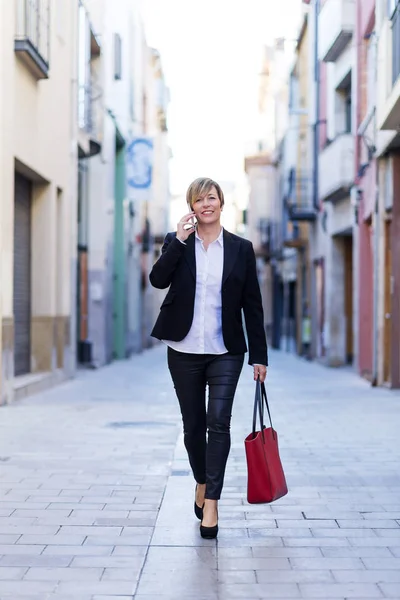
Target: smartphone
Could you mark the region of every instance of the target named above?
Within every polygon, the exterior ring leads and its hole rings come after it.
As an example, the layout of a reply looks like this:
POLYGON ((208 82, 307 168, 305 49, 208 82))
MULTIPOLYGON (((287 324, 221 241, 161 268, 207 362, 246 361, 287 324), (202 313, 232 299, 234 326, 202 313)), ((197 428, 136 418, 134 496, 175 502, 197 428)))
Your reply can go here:
POLYGON ((191 228, 192 226, 193 225, 195 229, 197 225, 197 221, 195 217, 193 216, 191 219, 191 221, 192 225, 189 223, 188 222, 185 226, 184 224, 184 229, 187 230, 191 228))

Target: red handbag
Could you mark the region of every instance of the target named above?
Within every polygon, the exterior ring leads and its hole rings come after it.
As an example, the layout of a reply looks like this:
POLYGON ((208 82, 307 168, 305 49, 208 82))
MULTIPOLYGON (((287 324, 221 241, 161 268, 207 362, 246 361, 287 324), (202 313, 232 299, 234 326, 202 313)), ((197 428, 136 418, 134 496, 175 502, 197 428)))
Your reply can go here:
POLYGON ((266 386, 257 379, 253 415, 253 425, 252 432, 244 440, 248 474, 247 499, 250 504, 269 503, 286 495, 288 491, 285 477, 280 458, 277 433, 273 428, 265 387, 266 386), (271 428, 264 425, 264 401, 267 408, 271 428), (260 419, 260 431, 256 431, 257 411, 260 419))

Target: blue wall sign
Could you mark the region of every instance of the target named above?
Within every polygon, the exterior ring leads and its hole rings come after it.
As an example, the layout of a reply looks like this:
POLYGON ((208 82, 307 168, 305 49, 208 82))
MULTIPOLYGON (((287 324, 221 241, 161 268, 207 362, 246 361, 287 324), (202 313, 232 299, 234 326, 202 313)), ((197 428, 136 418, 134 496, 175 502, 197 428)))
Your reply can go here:
POLYGON ((152 182, 153 160, 153 141, 149 138, 143 137, 139 137, 132 140, 127 149, 127 182, 130 187, 143 190, 151 187, 152 182))

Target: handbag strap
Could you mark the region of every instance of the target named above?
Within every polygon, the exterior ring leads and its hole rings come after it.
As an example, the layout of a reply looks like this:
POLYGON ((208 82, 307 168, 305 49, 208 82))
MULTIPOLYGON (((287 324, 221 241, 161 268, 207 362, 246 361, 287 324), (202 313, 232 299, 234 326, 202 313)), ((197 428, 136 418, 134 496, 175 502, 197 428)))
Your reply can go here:
POLYGON ((274 429, 273 427, 271 415, 264 382, 262 384, 258 376, 256 383, 255 398, 254 402, 253 415, 253 421, 252 434, 253 440, 256 436, 256 432, 257 410, 259 414, 260 424, 260 430, 264 439, 264 430, 265 426, 264 419, 264 401, 267 408, 268 415, 274 438, 275 436, 274 429))
MULTIPOLYGON (((266 390, 264 382, 262 382, 261 385, 261 391, 262 397, 265 402, 267 409, 269 419, 272 430, 274 430, 273 426, 272 421, 269 404, 268 402, 266 390)), ((263 402, 262 405, 263 407, 263 402)))
POLYGON ((261 384, 258 378, 256 382, 255 396, 253 412, 253 418, 252 435, 254 440, 256 435, 256 431, 257 409, 259 414, 261 431, 263 431, 264 427, 264 420, 262 400, 261 389, 261 384))

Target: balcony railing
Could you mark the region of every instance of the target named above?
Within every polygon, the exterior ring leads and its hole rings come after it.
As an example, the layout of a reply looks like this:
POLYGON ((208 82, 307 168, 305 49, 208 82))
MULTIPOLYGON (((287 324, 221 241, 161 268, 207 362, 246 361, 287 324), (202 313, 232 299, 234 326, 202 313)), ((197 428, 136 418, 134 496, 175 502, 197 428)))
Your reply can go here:
POLYGON ((400 1, 398 1, 395 11, 392 17, 392 77, 393 85, 395 84, 400 75, 400 1))
POLYGON ((316 218, 316 212, 313 205, 312 192, 312 177, 305 174, 296 172, 293 168, 289 176, 289 186, 286 200, 286 204, 290 220, 293 221, 304 221, 313 222, 316 218))
POLYGON ((49 69, 50 39, 50 0, 17 0, 17 27, 14 46, 15 50, 37 78, 38 79, 47 78, 49 69))

